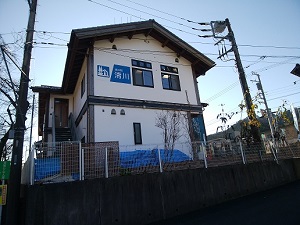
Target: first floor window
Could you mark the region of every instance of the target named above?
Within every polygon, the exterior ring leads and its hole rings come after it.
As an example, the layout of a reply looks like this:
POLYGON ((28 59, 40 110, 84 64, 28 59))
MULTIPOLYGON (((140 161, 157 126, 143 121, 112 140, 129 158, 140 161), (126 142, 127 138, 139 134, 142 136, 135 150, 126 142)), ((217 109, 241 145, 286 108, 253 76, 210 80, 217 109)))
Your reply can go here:
POLYGON ((179 91, 181 90, 180 85, 179 77, 178 75, 162 73, 162 83, 163 89, 175 90, 179 91))
POLYGON ((141 124, 139 123, 133 123, 134 135, 134 140, 135 144, 142 144, 142 140, 141 129, 141 124))

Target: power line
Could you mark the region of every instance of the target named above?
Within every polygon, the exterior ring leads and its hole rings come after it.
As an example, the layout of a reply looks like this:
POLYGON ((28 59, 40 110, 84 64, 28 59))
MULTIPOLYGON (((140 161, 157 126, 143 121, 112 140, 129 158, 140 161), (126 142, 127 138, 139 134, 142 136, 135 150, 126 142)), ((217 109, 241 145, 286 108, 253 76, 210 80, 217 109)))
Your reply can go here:
POLYGON ((246 47, 261 48, 270 48, 285 49, 296 50, 300 50, 300 47, 295 47, 281 46, 265 45, 255 45, 243 44, 239 44, 239 48, 240 46, 242 47, 246 47))
MULTIPOLYGON (((185 25, 181 23, 176 22, 173 20, 167 19, 163 17, 152 14, 148 12, 143 11, 136 8, 135 8, 119 3, 112 0, 108 0, 106 1, 112 2, 114 3, 130 9, 134 9, 133 10, 147 14, 151 16, 153 16, 163 20, 165 20, 172 23, 182 26, 192 29, 194 29, 193 27, 186 25, 185 25)), ((141 5, 140 3, 139 5, 141 5)), ((149 6, 148 8, 150 8, 149 6)), ((171 15, 170 13, 169 15, 171 15)))
MULTIPOLYGON (((100 5, 107 8, 123 13, 134 17, 140 19, 146 20, 146 19, 130 13, 114 8, 100 3, 92 0, 87 0, 95 4, 100 5)), ((176 28, 170 26, 164 25, 164 26, 169 28, 172 29, 185 33, 197 36, 199 35, 186 31, 176 28)))
MULTIPOLYGON (((135 4, 146 8, 151 10, 156 11, 160 13, 162 13, 166 15, 171 16, 178 19, 183 20, 190 23, 192 22, 193 23, 202 25, 202 23, 196 22, 189 19, 184 18, 170 13, 153 8, 146 5, 141 4, 137 2, 130 0, 125 0, 127 1, 135 4)), ((300 48, 300 47, 291 47, 281 46, 263 45, 256 45, 244 44, 239 44, 239 46, 243 47, 247 47, 264 48, 270 48, 287 49, 292 49, 299 50, 300 48)), ((186 26, 190 28, 192 27, 186 26)), ((193 26, 192 29, 194 29, 193 26)), ((196 43, 198 42, 193 42, 196 43)), ((144 13, 146 13, 145 11, 144 13)))
POLYGON ((271 69, 280 65, 285 64, 288 62, 290 62, 300 58, 300 56, 298 57, 291 57, 292 59, 287 60, 280 62, 277 63, 263 68, 253 71, 257 73, 260 72, 264 71, 270 69, 271 69))
POLYGON ((165 14, 169 16, 170 16, 183 20, 187 21, 188 20, 184 18, 170 13, 166 12, 153 8, 150 7, 139 3, 131 0, 125 0, 127 1, 135 4, 146 8, 149 9, 165 14))
MULTIPOLYGON (((298 50, 300 49, 299 47, 283 46, 260 45, 240 44, 239 44, 239 47, 244 47, 263 48, 276 48, 283 49, 298 50)), ((53 36, 53 34, 59 34, 70 35, 70 32, 55 31, 35 30, 36 33, 45 34, 49 33, 51 36, 52 37, 56 39, 68 42, 68 40, 62 39, 58 37, 53 36)), ((260 57, 258 58, 264 57, 273 58, 292 57, 300 57, 300 56, 290 55, 264 55, 266 56, 258 55, 245 55, 241 54, 241 56, 252 57, 260 57)), ((212 45, 215 43, 211 42, 191 41, 187 41, 187 43, 191 44, 195 44, 200 43, 198 44, 212 45)), ((18 31, 20 32, 16 32, 4 33, 0 34, 1 35, 17 34, 25 32, 26 31, 18 31)), ((209 55, 217 55, 219 54, 210 53, 206 53, 209 55)), ((134 37, 131 39, 137 39, 144 40, 141 38, 134 38, 134 37)), ((15 44, 13 43, 5 43, 8 44, 15 44)), ((126 0, 129 1, 131 0, 126 0)), ((41 38, 39 35, 38 36, 41 38)))
POLYGON ((270 91, 266 92, 267 94, 267 95, 271 96, 269 95, 274 95, 282 93, 286 93, 285 94, 288 92, 294 91, 298 91, 299 89, 300 88, 296 86, 296 87, 282 89, 282 88, 277 89, 279 90, 273 90, 271 93, 270 91))
POLYGON ((281 98, 290 96, 298 94, 300 94, 300 92, 295 92, 297 93, 293 93, 288 95, 281 96, 271 99, 267 100, 270 101, 275 100, 281 98))

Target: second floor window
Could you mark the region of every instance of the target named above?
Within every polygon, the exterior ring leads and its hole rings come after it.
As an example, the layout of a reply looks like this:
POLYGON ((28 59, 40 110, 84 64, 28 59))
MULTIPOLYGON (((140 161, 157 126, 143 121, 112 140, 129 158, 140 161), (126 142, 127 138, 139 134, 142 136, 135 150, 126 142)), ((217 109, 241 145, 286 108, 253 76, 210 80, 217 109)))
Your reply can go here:
POLYGON ((152 70, 152 64, 148 62, 140 61, 136 60, 132 60, 132 64, 133 68, 132 67, 133 84, 137 86, 154 87, 152 70))
POLYGON ((163 89, 173 90, 180 91, 181 91, 180 83, 178 73, 178 69, 174 67, 166 66, 161 65, 161 71, 163 71, 161 74, 162 79, 162 83, 163 89))

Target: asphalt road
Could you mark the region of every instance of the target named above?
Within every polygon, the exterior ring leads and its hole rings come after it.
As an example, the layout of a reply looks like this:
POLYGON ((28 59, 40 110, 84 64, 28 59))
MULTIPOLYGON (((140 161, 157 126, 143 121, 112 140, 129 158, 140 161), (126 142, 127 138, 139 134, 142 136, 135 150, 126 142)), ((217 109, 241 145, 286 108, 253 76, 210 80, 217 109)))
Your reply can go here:
POLYGON ((258 193, 234 200, 212 207, 188 214, 159 222, 150 225, 300 225, 300 180, 292 183, 270 190, 258 193))

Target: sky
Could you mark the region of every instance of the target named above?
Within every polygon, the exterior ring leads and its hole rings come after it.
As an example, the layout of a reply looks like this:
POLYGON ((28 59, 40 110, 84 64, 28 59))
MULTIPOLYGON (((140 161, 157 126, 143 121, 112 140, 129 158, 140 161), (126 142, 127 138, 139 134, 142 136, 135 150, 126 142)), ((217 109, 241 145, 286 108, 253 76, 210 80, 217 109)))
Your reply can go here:
MULTIPOLYGON (((196 0, 174 1, 167 0, 163 1, 129 0, 38 0, 34 39, 35 43, 33 48, 30 72, 31 86, 48 85, 61 86, 66 58, 68 41, 72 29, 82 28, 139 21, 153 19, 214 61, 217 65, 208 71, 205 75, 198 78, 198 82, 201 101, 209 104, 204 113, 207 134, 215 133, 218 126, 222 125, 220 120, 216 119, 218 114, 224 109, 224 113, 240 112, 227 121, 227 125, 233 124, 241 118, 246 117, 246 112, 241 113, 238 106, 243 99, 238 73, 234 61, 234 56, 231 52, 222 59, 218 59, 219 50, 223 47, 214 44, 220 39, 198 37, 201 35, 210 35, 212 32, 203 32, 196 29, 211 28, 207 26, 200 26, 198 22, 223 21, 228 18, 233 30, 252 98, 257 95, 256 76, 251 73, 259 73, 269 108, 275 111, 284 104, 288 105, 292 104, 296 107, 300 107, 300 78, 290 73, 297 63, 300 63, 300 34, 299 29, 300 13, 300 0, 254 0, 250 1, 230 0, 225 1, 219 0, 210 1, 196 0)), ((19 56, 19 63, 21 66, 23 49, 29 12, 26 0, 0 0, 0 34, 11 50, 19 56), (13 45, 9 43, 18 43, 13 45)), ((34 128, 35 136, 37 133, 37 124, 35 116, 34 128)), ((223 46, 230 50, 230 45, 227 40, 223 46)), ((15 68, 13 75, 18 78, 20 74, 15 68)), ((264 104, 258 104, 258 110, 264 108, 264 104)), ((34 136, 33 142, 39 138, 34 136)))

